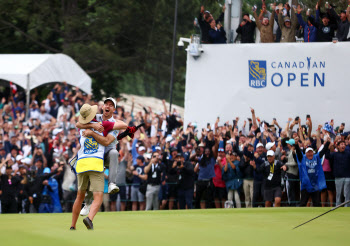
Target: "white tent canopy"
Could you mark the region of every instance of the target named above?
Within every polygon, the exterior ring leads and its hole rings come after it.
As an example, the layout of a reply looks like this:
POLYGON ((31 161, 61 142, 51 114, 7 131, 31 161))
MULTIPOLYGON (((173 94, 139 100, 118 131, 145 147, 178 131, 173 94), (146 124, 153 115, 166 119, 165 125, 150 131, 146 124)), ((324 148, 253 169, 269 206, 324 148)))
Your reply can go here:
POLYGON ((4 55, 0 55, 0 79, 10 81, 26 89, 27 93, 31 90, 43 84, 51 82, 66 82, 71 85, 75 86, 87 93, 91 93, 91 79, 77 63, 73 59, 66 55, 62 54, 6 54, 4 55))

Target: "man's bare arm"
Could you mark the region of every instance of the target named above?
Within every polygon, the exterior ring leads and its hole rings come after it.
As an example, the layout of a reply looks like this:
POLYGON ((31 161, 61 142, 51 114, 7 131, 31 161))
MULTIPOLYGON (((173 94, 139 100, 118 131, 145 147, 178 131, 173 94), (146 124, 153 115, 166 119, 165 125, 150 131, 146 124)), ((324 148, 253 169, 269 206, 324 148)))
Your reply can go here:
POLYGON ((99 132, 103 132, 104 128, 103 128, 102 124, 98 123, 92 123, 82 124, 78 122, 77 121, 76 126, 77 128, 82 129, 89 129, 93 128, 95 130, 99 132))
POLYGON ((125 122, 118 120, 114 123, 113 131, 114 130, 125 130, 128 126, 125 122))
POLYGON ((104 146, 107 146, 112 143, 115 139, 116 138, 112 136, 114 135, 109 134, 105 137, 96 133, 93 131, 89 129, 87 129, 81 134, 85 137, 91 136, 92 137, 100 144, 104 146))

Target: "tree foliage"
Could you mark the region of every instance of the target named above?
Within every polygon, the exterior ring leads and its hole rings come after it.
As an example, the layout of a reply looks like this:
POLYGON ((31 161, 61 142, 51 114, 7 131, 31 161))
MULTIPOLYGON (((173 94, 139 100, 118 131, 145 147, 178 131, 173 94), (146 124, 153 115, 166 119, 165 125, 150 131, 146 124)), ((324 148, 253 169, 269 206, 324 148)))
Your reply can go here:
MULTIPOLYGON (((2 0, 0 4, 1 13, 0 22, 1 53, 64 53, 72 57, 93 79, 93 94, 97 99, 105 94, 116 96, 121 92, 165 98, 169 98, 169 86, 175 0, 59 0, 42 1, 36 0, 2 0)), ((215 15, 219 13, 220 7, 217 1, 179 0, 177 37, 188 37, 194 32, 193 21, 197 14, 202 3, 215 15)), ((177 51, 175 65, 175 87, 174 95, 175 103, 183 104, 184 94, 186 55, 184 51, 177 51)))

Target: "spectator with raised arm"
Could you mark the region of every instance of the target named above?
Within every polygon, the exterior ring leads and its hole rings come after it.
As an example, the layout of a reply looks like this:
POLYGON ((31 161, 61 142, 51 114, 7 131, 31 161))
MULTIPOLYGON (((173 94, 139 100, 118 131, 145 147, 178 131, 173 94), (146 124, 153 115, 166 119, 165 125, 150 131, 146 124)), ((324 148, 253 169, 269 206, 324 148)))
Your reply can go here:
POLYGON ((273 43, 274 41, 273 32, 274 22, 274 18, 275 12, 272 13, 270 19, 264 17, 261 23, 256 13, 256 9, 254 7, 253 9, 253 13, 254 17, 257 21, 256 24, 260 32, 260 37, 261 43, 273 43))
POLYGON ((320 14, 319 4, 317 2, 316 7, 316 18, 315 20, 311 20, 311 22, 317 29, 317 41, 320 42, 331 42, 334 36, 334 33, 337 27, 337 25, 330 23, 330 18, 328 13, 323 13, 321 17, 320 14), (321 18, 321 23, 320 20, 320 16, 321 18))
POLYGON ((262 173, 264 177, 265 185, 264 191, 265 207, 270 207, 274 204, 275 207, 280 207, 282 194, 281 184, 282 170, 285 171, 288 169, 282 162, 275 160, 275 154, 273 150, 269 150, 267 153, 267 160, 258 168, 254 160, 253 159, 250 163, 256 171, 262 173))
POLYGON ((294 146, 296 150, 297 159, 299 170, 299 174, 301 185, 301 198, 300 205, 301 207, 306 206, 310 196, 314 207, 320 207, 320 192, 326 188, 326 183, 324 173, 322 169, 321 159, 327 151, 330 143, 330 138, 327 138, 327 142, 322 150, 318 153, 314 154, 314 151, 312 147, 307 147, 304 155, 297 143, 294 146))
POLYGON ((336 19, 337 23, 337 33, 336 38, 337 36, 338 41, 346 41, 348 40, 349 28, 349 22, 347 14, 347 11, 349 14, 349 11, 342 10, 339 16, 338 14, 337 14, 332 6, 333 5, 329 5, 329 10, 331 15, 336 19))
POLYGON ((278 19, 278 23, 281 29, 281 43, 286 42, 296 42, 295 35, 295 31, 298 24, 297 18, 294 12, 294 10, 292 7, 291 14, 291 18, 287 16, 283 17, 282 15, 283 9, 283 5, 282 3, 278 5, 279 10, 278 19))
MULTIPOLYGON (((204 43, 210 43, 210 39, 209 32, 211 29, 211 27, 209 23, 210 19, 214 19, 210 12, 205 10, 204 6, 202 4, 198 18, 199 25, 201 30, 201 42, 204 43)), ((221 13, 218 19, 215 20, 216 23, 223 22, 224 18, 224 13, 226 8, 225 5, 224 5, 221 13)))
POLYGON ((298 5, 297 9, 293 10, 297 12, 297 14, 296 15, 299 23, 302 27, 304 30, 304 42, 316 42, 317 40, 317 28, 312 23, 314 22, 314 18, 311 16, 310 15, 308 10, 306 14, 307 16, 307 23, 304 21, 301 14, 302 10, 300 5, 298 5))

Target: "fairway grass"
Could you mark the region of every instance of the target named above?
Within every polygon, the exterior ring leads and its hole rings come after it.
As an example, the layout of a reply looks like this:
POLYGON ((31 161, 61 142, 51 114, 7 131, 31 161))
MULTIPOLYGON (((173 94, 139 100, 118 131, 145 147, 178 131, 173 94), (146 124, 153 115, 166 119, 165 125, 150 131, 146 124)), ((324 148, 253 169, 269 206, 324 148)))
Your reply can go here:
POLYGON ((154 245, 160 245, 164 246, 175 245, 181 246, 188 245, 208 245, 212 246, 229 245, 292 245, 296 246, 311 245, 350 245, 350 208, 341 208, 303 226, 294 230, 292 228, 330 209, 328 208, 262 208, 260 209, 228 209, 194 210, 181 211, 177 210, 169 211, 120 212, 98 213, 94 221, 95 231, 88 231, 82 221, 82 217, 79 218, 76 231, 69 231, 71 220, 71 214, 42 214, 0 215, 0 239, 1 245, 43 245, 47 246, 84 245, 124 245, 128 246, 135 245, 143 246, 154 245))

